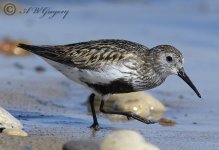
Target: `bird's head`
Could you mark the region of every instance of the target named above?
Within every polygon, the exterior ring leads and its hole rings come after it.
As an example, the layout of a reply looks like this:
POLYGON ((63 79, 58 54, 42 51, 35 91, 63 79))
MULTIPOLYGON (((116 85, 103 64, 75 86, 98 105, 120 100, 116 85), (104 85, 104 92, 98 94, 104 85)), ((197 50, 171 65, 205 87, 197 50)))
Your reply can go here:
POLYGON ((158 46, 151 48, 150 51, 153 56, 153 62, 154 70, 164 78, 165 78, 170 75, 177 75, 181 78, 194 90, 197 95, 197 96, 201 98, 201 96, 197 89, 189 78, 186 74, 183 67, 184 59, 182 53, 174 47, 169 45, 158 45, 158 46))

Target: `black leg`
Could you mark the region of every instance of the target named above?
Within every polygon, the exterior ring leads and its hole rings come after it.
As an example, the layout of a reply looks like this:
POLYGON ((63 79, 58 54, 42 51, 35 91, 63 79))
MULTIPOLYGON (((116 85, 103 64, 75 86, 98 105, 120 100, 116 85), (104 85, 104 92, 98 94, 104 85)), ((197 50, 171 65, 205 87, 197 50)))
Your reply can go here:
POLYGON ((151 120, 147 120, 147 119, 140 117, 142 116, 137 115, 132 112, 120 112, 108 111, 104 110, 104 100, 102 100, 101 103, 100 107, 100 111, 105 114, 112 114, 123 115, 127 117, 129 120, 129 118, 133 118, 133 119, 137 120, 146 124, 152 124, 157 122, 151 120))
POLYGON ((92 128, 95 130, 98 130, 99 129, 99 125, 97 119, 94 105, 95 95, 96 94, 92 93, 89 98, 90 105, 93 118, 93 124, 89 127, 92 128))

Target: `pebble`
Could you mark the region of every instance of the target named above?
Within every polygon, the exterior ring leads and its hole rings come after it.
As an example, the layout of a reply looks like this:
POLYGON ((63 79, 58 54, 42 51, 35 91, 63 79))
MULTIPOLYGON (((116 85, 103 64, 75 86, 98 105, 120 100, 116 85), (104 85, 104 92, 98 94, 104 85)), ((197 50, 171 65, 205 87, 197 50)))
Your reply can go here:
POLYGON ((25 137, 29 135, 24 131, 20 129, 5 129, 1 132, 4 134, 14 136, 16 136, 25 137))
POLYGON ((1 42, 0 40, 0 55, 1 53, 7 56, 27 56, 31 54, 31 53, 25 50, 18 47, 17 46, 18 43, 22 43, 26 44, 30 43, 26 40, 19 40, 15 41, 7 38, 5 40, 4 38, 1 42))
POLYGON ((159 120, 159 124, 163 126, 175 126, 176 125, 176 121, 164 118, 162 118, 159 120))
POLYGON ((46 71, 47 70, 43 67, 41 66, 37 66, 36 65, 35 70, 37 73, 42 73, 46 71))
MULTIPOLYGON (((146 92, 131 92, 133 93, 117 94, 113 94, 106 102, 104 108, 107 110, 121 111, 124 112, 131 111, 139 115, 144 118, 154 120, 158 120, 163 117, 162 116, 164 112, 166 109, 164 105, 161 102, 150 95, 145 93, 146 92)), ((105 115, 112 121, 127 121, 127 118, 123 116, 119 115, 105 115)), ((96 112, 99 112, 100 98, 101 97, 96 96, 94 101, 96 112)), ((88 104, 89 112, 90 110, 89 105, 89 101, 88 104)))
MULTIPOLYGON (((123 100, 119 100, 114 102, 112 108, 112 110, 116 111, 125 112, 133 112, 138 115, 143 117, 146 118, 150 115, 150 111, 149 106, 145 105, 142 104, 144 104, 144 100, 140 99, 125 99, 123 100)), ((126 116, 118 115, 107 115, 110 120, 115 121, 123 121, 127 120, 127 117, 126 116)))
POLYGON ((122 130, 120 131, 115 131, 110 134, 106 137, 104 139, 100 146, 100 150, 160 150, 157 147, 149 143, 144 140, 143 136, 138 133, 134 131, 126 130, 122 130))
POLYGON ((70 141, 63 145, 63 150, 99 150, 99 146, 98 143, 94 142, 86 141, 70 141))

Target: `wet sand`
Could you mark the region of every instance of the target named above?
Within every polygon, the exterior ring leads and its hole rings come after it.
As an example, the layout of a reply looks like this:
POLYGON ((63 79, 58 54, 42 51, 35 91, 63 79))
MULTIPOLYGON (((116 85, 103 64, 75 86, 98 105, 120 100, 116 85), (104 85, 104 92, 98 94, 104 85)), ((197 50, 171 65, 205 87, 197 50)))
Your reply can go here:
POLYGON ((67 142, 72 140, 87 141, 93 140, 98 141, 113 131, 121 129, 130 129, 138 131, 143 134, 146 140, 156 145, 162 149, 207 149, 210 147, 216 150, 219 145, 218 141, 219 137, 218 124, 215 112, 209 101, 203 100, 195 100, 187 97, 183 98, 171 93, 155 91, 154 94, 158 97, 170 98, 175 100, 163 100, 168 109, 164 116, 171 119, 176 120, 177 124, 172 127, 164 127, 158 124, 151 125, 147 125, 134 121, 122 123, 123 122, 111 122, 102 115, 97 116, 102 127, 100 131, 94 132, 88 128, 92 122, 92 118, 88 112, 85 104, 89 91, 84 90, 84 88, 73 83, 41 60, 33 56, 26 58, 6 58, 1 56, 2 65, 7 66, 3 68, 4 72, 1 74, 0 97, 1 106, 5 108, 23 123, 24 129, 30 136, 23 138, 15 137, 11 137, 0 134, 1 138, 5 140, 0 143, 2 149, 11 149, 13 148, 22 149, 31 147, 33 149, 61 149, 62 145, 67 142), (35 64, 45 66, 45 72, 39 73, 34 70, 35 64), (14 66, 15 61, 22 65, 24 69, 19 69, 14 66), (31 60, 33 64, 27 64, 31 60), (8 73, 10 71, 10 79, 8 73))

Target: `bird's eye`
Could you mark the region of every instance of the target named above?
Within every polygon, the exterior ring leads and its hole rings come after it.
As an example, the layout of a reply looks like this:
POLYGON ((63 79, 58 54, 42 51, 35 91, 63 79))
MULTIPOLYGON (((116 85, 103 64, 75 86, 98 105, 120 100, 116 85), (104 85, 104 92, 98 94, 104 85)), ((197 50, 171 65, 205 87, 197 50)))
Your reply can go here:
POLYGON ((171 56, 167 56, 166 59, 168 62, 172 62, 172 57, 171 56))

